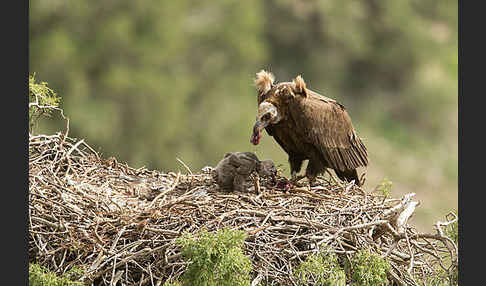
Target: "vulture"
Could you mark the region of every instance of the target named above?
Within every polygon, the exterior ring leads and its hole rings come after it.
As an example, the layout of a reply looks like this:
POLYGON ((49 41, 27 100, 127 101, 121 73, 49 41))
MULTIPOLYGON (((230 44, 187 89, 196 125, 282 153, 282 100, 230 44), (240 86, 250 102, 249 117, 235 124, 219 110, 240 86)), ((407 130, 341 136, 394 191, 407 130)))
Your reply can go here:
POLYGON ((367 149, 354 130, 351 120, 344 106, 332 99, 317 93, 307 88, 303 78, 299 75, 290 82, 273 83, 275 79, 272 73, 263 70, 257 73, 254 81, 258 96, 258 108, 256 120, 250 142, 255 145, 259 145, 262 130, 265 129, 268 135, 272 136, 287 154, 291 173, 291 180, 295 182, 303 178, 297 176, 301 169, 304 160, 309 160, 305 173, 310 183, 314 183, 317 175, 324 173, 328 167, 333 169, 338 177, 344 181, 354 181, 357 185, 361 186, 357 171, 357 167, 366 167, 368 163, 367 149))

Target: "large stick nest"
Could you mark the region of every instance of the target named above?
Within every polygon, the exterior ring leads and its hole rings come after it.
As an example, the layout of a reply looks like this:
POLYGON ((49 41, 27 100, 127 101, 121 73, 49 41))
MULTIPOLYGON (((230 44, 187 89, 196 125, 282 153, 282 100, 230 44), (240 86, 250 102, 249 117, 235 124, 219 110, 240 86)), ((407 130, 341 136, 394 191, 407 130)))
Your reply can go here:
POLYGON ((361 249, 367 249, 387 259, 392 266, 388 277, 397 285, 416 285, 416 280, 432 275, 441 269, 448 271, 457 265, 457 245, 443 233, 442 227, 458 219, 448 214, 448 221, 435 223, 437 233, 419 233, 406 222, 419 202, 412 201, 413 193, 399 199, 387 198, 375 192, 368 192, 352 184, 341 184, 320 179, 317 187, 280 190, 274 182, 285 180, 282 176, 272 179, 251 176, 254 184, 246 193, 223 193, 218 188, 209 172, 165 173, 144 168, 135 169, 112 158, 104 159, 83 140, 75 140, 62 133, 49 136, 43 135, 29 135, 29 261, 41 264, 58 273, 63 273, 76 266, 85 270, 82 279, 88 285, 159 285, 168 279, 176 279, 182 274, 187 264, 174 240, 185 232, 196 233, 201 230, 215 231, 224 227, 247 231, 244 252, 251 259, 253 266, 253 279, 261 280, 270 285, 297 285, 291 273, 309 255, 323 249, 347 257, 361 249))

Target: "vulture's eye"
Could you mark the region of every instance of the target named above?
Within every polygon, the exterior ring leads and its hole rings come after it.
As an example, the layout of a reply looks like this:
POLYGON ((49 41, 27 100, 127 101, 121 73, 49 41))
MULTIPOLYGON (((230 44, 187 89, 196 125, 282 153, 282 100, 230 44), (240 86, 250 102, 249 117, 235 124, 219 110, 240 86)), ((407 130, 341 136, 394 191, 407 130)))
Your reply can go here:
POLYGON ((264 120, 265 121, 270 119, 270 113, 266 113, 266 114, 262 116, 262 120, 264 120))

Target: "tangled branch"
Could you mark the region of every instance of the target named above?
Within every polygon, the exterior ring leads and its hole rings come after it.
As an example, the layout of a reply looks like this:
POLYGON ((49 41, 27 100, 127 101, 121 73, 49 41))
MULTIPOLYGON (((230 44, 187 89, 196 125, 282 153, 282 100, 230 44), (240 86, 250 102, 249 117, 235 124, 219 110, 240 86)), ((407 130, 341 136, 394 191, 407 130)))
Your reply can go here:
POLYGON ((60 133, 53 135, 29 135, 29 259, 48 267, 58 273, 64 273, 74 266, 84 269, 83 281, 97 285, 160 285, 165 280, 179 278, 186 265, 174 240, 185 232, 196 233, 201 230, 215 231, 224 227, 243 230, 248 233, 244 250, 253 263, 254 286, 261 280, 269 285, 297 285, 292 271, 309 255, 323 249, 345 257, 363 248, 369 249, 387 259, 391 265, 390 278, 397 285, 416 285, 415 281, 435 274, 440 270, 449 271, 457 265, 457 245, 445 234, 442 228, 456 221, 457 217, 435 224, 437 233, 419 233, 406 222, 420 203, 412 201, 413 193, 398 199, 388 199, 375 193, 369 193, 353 184, 337 185, 320 178, 318 186, 310 188, 298 188, 286 191, 278 188, 277 182, 285 177, 269 178, 252 177, 254 184, 246 193, 221 193, 208 171, 186 173, 164 173, 144 168, 135 169, 112 158, 103 159, 83 140, 77 141, 60 133))

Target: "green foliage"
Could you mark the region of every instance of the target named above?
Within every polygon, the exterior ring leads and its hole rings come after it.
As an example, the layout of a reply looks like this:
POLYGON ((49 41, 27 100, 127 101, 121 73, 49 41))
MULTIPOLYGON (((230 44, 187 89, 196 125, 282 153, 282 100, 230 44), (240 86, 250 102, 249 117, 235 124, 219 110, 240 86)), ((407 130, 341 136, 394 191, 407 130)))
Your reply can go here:
POLYGON ((48 87, 46 82, 42 82, 38 83, 35 82, 35 73, 29 76, 29 131, 32 133, 36 122, 40 116, 50 116, 53 110, 59 107, 60 99, 54 91, 48 87))
MULTIPOLYGON (((369 125, 389 139, 398 142, 413 142, 416 129, 408 130, 403 123, 411 123, 427 134, 441 127, 441 116, 428 116, 432 112, 439 115, 444 106, 444 98, 453 99, 457 94, 450 85, 457 84, 457 16, 453 17, 457 3, 425 4, 421 1, 389 2, 363 1, 354 3, 321 1, 303 3, 285 0, 275 1, 240 1, 232 0, 200 1, 184 0, 172 2, 119 0, 114 2, 77 2, 71 5, 61 2, 56 4, 33 1, 30 6, 30 69, 38 72, 64 96, 65 110, 71 117, 72 131, 81 138, 90 138, 105 151, 133 164, 172 169, 178 167, 177 156, 196 168, 215 162, 224 152, 219 149, 249 149, 248 139, 256 107, 255 91, 251 83, 254 75, 261 67, 275 71, 279 81, 288 80, 301 73, 312 88, 342 101, 351 111, 354 121, 369 125), (416 80, 415 75, 439 74, 436 78, 416 80), (87 29, 78 23, 86 22, 99 29, 87 29), (363 103, 376 107, 380 102, 371 115, 363 103), (367 115, 357 121, 360 110, 367 115), (427 89, 427 97, 416 91, 427 89), (438 66, 439 71, 426 69, 438 66), (389 94, 384 98, 369 98, 389 94)), ((279 161, 286 162, 285 155, 274 145, 265 144, 262 148, 279 156, 279 161)))
MULTIPOLYGON (((458 244, 458 220, 456 220, 456 221, 450 224, 446 227, 444 231, 446 235, 452 239, 455 243, 457 246, 458 244)), ((454 212, 457 217, 457 213, 455 210, 454 212)))
MULTIPOLYGON (((214 164, 229 149, 237 150, 248 146, 250 122, 254 120, 255 92, 251 83, 253 75, 261 68, 265 50, 262 34, 263 17, 260 0, 241 1, 235 0, 195 1, 191 0, 169 1, 137 1, 122 0, 111 2, 104 1, 49 4, 33 0, 30 4, 30 68, 47 80, 63 97, 64 112, 70 116, 71 135, 89 139, 92 145, 99 146, 105 155, 114 156, 133 165, 169 170, 181 167, 176 158, 182 159, 192 169, 214 164), (88 23, 97 29, 86 29, 81 23, 88 23)), ((63 125, 56 122, 47 122, 44 129, 56 130, 63 125)))
POLYGON ((389 180, 385 178, 375 189, 375 191, 381 192, 386 199, 389 195, 390 195, 393 183, 389 180))
POLYGON ((59 276, 51 272, 44 267, 38 264, 31 263, 29 266, 29 286, 80 286, 84 284, 79 281, 73 281, 80 277, 82 271, 80 269, 74 268, 67 272, 63 275, 59 276))
MULTIPOLYGON (((450 257, 445 257, 444 262, 440 265, 436 265, 437 271, 435 275, 431 275, 420 285, 427 285, 450 286, 454 286, 458 285, 458 261, 451 261, 450 257), (441 266, 447 267, 447 270, 441 266), (448 265, 448 263, 452 263, 448 265)), ((458 219, 456 221, 446 226, 443 230, 444 234, 453 240, 457 247, 458 244, 458 219)), ((454 210, 446 216, 449 221, 454 218, 457 218, 457 211, 454 210)))
MULTIPOLYGON (((441 269, 443 272, 442 271, 442 276, 446 276, 446 278, 449 283, 449 285, 458 285, 458 267, 457 262, 452 262, 456 264, 454 264, 451 271, 447 272, 441 269)), ((458 239, 458 220, 456 220, 456 221, 447 226, 444 232, 449 237, 453 240, 457 247, 459 242, 458 239)), ((454 211, 455 216, 457 217, 457 211, 454 211)))
POLYGON ((441 268, 436 275, 433 275, 429 277, 424 281, 423 280, 421 285, 448 286, 457 286, 458 284, 458 270, 455 266, 452 272, 445 271, 445 270, 441 268))
POLYGON ((351 268, 348 264, 346 268, 351 272, 351 276, 354 281, 360 286, 369 286, 388 285, 387 274, 390 269, 390 265, 386 260, 375 254, 374 254, 367 250, 360 250, 352 256, 351 261, 351 268))
POLYGON ((185 234, 177 239, 177 243, 181 248, 181 252, 185 259, 190 262, 182 278, 183 285, 208 286, 218 285, 227 286, 237 286, 250 285, 250 272, 252 268, 250 259, 243 254, 242 247, 247 234, 242 231, 233 231, 228 228, 224 228, 215 233, 210 233, 204 230, 200 232, 197 238, 190 234, 185 234))
POLYGON ((307 257, 305 261, 303 262, 295 269, 294 274, 297 278, 300 285, 304 285, 339 286, 344 286, 346 281, 346 276, 344 270, 339 266, 337 254, 332 253, 320 253, 319 255, 314 254, 307 257))
POLYGON ((182 286, 182 284, 180 282, 176 281, 171 282, 169 281, 165 281, 163 285, 161 286, 182 286))

